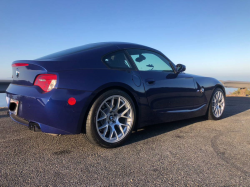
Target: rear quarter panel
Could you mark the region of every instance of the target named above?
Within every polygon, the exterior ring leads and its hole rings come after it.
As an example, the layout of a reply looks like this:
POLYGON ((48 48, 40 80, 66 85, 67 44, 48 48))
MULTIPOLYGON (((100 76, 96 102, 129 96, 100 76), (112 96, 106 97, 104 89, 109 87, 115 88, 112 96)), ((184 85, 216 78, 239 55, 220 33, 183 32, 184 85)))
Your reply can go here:
POLYGON ((130 70, 123 70, 101 69, 77 69, 79 70, 66 71, 58 72, 60 79, 60 84, 58 85, 58 89, 79 90, 87 91, 92 93, 89 98, 85 106, 83 106, 81 118, 79 121, 79 125, 80 127, 83 123, 88 111, 92 105, 95 100, 100 94, 109 89, 121 89, 130 93, 133 100, 138 107, 137 114, 139 120, 137 124, 144 125, 142 124, 147 123, 153 118, 151 114, 150 116, 151 111, 148 104, 143 85, 142 83, 138 84, 138 79, 135 85, 134 77, 139 77, 138 72, 130 70))

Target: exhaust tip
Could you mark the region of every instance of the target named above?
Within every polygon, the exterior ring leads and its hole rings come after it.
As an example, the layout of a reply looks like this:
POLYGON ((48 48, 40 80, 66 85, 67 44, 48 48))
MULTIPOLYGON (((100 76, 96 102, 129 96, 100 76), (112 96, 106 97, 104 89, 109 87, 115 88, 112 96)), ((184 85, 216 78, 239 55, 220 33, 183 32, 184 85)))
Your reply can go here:
POLYGON ((41 129, 38 123, 33 122, 29 122, 28 128, 33 131, 36 132, 41 132, 41 129))
POLYGON ((13 102, 11 104, 10 102, 9 109, 10 111, 14 112, 16 110, 17 104, 13 102))

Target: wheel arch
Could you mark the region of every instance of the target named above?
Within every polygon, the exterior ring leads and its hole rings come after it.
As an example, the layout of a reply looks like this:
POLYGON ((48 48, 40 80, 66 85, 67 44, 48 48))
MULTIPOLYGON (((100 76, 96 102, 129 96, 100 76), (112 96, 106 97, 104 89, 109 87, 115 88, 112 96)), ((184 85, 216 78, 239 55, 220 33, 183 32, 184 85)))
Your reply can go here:
POLYGON ((221 90, 223 91, 225 96, 226 96, 226 92, 225 87, 221 84, 216 84, 215 88, 213 89, 215 90, 217 88, 223 89, 221 90))
POLYGON ((209 106, 214 92, 217 88, 223 89, 222 90, 224 93, 225 98, 226 96, 226 92, 224 86, 220 83, 215 85, 213 91, 212 89, 212 93, 209 100, 209 106))
POLYGON ((220 83, 219 83, 215 85, 213 91, 212 89, 212 93, 209 99, 208 108, 207 106, 206 116, 207 116, 209 109, 211 101, 211 100, 213 96, 214 91, 218 88, 222 89, 223 93, 224 91, 224 95, 226 98, 226 94, 225 87, 220 83))
POLYGON ((126 85, 124 86, 125 85, 116 84, 118 85, 114 84, 116 85, 106 85, 99 88, 95 91, 94 91, 91 99, 88 105, 84 111, 83 112, 81 116, 79 124, 80 128, 80 132, 85 134, 86 132, 86 122, 88 115, 89 112, 93 104, 98 97, 104 93, 110 90, 118 89, 119 90, 123 91, 128 94, 134 103, 136 112, 136 119, 134 129, 136 129, 138 124, 139 107, 138 104, 136 97, 137 97, 134 90, 130 87, 126 85))

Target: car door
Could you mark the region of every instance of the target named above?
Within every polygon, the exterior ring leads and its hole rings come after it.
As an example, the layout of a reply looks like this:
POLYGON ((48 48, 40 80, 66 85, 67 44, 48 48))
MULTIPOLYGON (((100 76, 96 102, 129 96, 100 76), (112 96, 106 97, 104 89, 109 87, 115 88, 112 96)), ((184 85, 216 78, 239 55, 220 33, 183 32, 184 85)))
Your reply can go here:
POLYGON ((175 120, 173 115, 171 115, 171 112, 181 112, 195 107, 199 107, 199 101, 197 92, 192 75, 187 74, 183 73, 175 73, 175 71, 171 65, 171 62, 165 57, 159 53, 153 51, 141 49, 128 49, 127 52, 133 60, 139 71, 139 73, 143 81, 144 85, 145 92, 148 100, 149 105, 152 111, 158 115, 164 121, 168 121, 175 120))

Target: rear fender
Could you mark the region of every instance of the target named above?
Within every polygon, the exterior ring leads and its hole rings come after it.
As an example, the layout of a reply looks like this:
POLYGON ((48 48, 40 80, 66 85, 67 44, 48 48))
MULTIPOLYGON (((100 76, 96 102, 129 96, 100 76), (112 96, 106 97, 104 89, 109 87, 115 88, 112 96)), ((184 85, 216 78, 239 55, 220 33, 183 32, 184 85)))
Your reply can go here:
MULTIPOLYGON (((112 83, 108 83, 101 86, 94 91, 89 98, 88 103, 83 109, 81 113, 81 117, 79 121, 78 128, 80 132, 81 129, 81 132, 85 133, 85 124, 88 114, 89 111, 96 99, 103 93, 109 90, 114 89, 119 89, 127 93, 131 98, 134 102, 136 109, 137 114, 136 125, 135 127, 136 129, 141 122, 139 115, 140 117, 142 112, 141 106, 146 105, 148 106, 148 103, 146 97, 144 93, 140 93, 136 91, 131 87, 123 83, 118 82, 114 82, 112 83)), ((144 112, 146 112, 144 108, 144 112)), ((149 107, 148 110, 150 110, 149 107)))

